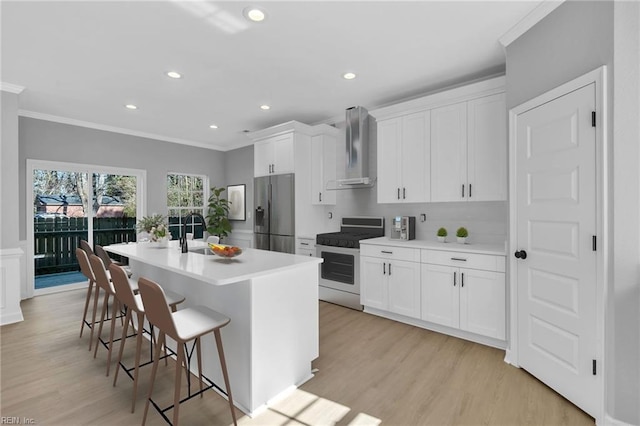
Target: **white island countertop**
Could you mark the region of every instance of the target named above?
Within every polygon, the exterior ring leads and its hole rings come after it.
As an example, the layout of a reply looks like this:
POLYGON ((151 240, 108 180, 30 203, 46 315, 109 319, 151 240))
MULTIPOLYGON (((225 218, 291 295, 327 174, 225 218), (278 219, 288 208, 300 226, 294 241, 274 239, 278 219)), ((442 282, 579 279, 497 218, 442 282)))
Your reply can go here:
POLYGON ((387 237, 378 237, 369 239, 361 240, 359 245, 365 245, 369 244, 390 246, 395 247, 401 247, 436 250, 474 253, 496 255, 505 255, 506 249, 504 244, 459 244, 455 242, 450 242, 442 243, 437 241, 423 240, 407 240, 391 239, 387 237))
POLYGON ((190 252, 182 254, 178 241, 171 241, 164 247, 157 243, 145 242, 141 243, 116 244, 104 247, 106 251, 164 269, 168 270, 216 285, 225 285, 292 269, 303 264, 322 263, 322 259, 314 257, 288 254, 249 248, 244 248, 240 256, 228 259, 214 255, 209 251, 207 243, 196 240, 189 240, 188 244, 190 252), (208 254, 201 254, 202 249, 206 250, 208 254))

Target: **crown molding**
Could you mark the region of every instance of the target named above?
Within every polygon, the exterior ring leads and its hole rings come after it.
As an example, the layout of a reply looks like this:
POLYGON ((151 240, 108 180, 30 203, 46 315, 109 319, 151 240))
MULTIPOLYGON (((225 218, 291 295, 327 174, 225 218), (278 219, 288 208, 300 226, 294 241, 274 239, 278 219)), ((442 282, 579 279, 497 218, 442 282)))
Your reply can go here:
POLYGON ((20 94, 24 89, 25 91, 25 87, 9 83, 4 82, 0 82, 0 91, 3 91, 16 94, 20 94))
POLYGON ((19 116, 37 119, 87 128, 139 137, 186 145, 207 149, 222 151, 226 151, 230 149, 216 145, 213 145, 200 142, 166 136, 123 128, 90 122, 58 116, 33 111, 25 110, 19 110, 18 113, 19 116))
POLYGON ((566 0, 545 0, 541 3, 501 37, 499 39, 500 44, 505 48, 539 22, 562 4, 566 0))

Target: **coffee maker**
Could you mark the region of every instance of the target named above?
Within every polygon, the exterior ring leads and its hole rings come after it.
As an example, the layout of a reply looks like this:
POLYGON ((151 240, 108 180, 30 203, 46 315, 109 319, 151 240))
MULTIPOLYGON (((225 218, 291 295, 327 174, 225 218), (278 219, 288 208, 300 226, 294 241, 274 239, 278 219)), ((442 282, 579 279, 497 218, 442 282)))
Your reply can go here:
POLYGON ((392 239, 407 240, 411 240, 415 239, 415 216, 397 216, 392 219, 390 237, 392 239))

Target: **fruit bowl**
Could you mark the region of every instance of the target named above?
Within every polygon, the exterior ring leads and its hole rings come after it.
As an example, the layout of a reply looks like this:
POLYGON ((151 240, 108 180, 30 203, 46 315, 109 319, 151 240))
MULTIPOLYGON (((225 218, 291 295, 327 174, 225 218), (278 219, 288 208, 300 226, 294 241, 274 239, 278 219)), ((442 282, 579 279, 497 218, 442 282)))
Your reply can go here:
POLYGON ((233 258, 238 256, 242 253, 242 249, 238 247, 218 244, 209 244, 210 250, 216 255, 225 258, 233 258))

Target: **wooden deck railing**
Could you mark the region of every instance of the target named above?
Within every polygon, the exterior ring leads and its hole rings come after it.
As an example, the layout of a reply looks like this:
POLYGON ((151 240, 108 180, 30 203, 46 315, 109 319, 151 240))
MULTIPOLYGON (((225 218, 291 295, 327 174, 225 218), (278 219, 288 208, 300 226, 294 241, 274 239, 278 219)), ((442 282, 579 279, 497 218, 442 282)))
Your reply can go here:
MULTIPOLYGON (((79 269, 74 250, 79 246, 80 239, 88 240, 88 225, 87 218, 36 218, 34 220, 34 242, 35 276, 70 271, 75 271, 79 269)), ((94 244, 106 245, 136 240, 136 217, 132 218, 93 218, 94 244)))

